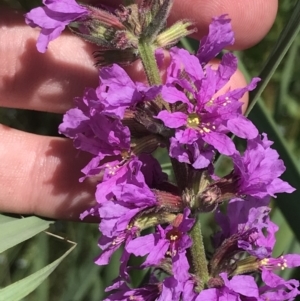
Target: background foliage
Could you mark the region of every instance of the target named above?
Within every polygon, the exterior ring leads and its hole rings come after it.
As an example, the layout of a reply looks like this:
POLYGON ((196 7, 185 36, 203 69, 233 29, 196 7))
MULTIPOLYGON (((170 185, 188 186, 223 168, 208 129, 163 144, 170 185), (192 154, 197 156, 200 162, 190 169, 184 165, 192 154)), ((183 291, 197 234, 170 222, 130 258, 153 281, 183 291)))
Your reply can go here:
MULTIPOLYGON (((33 233, 29 235, 30 239, 24 241, 20 238, 19 244, 2 252, 5 248, 1 244, 7 232, 5 223, 17 221, 11 217, 0 216, 0 260, 0 301, 13 301, 17 300, 34 301, 97 301, 103 299, 104 295, 103 291, 118 274, 119 254, 115 254, 110 265, 106 267, 99 267, 94 264, 93 259, 100 253, 96 243, 99 237, 98 225, 91 224, 57 221, 50 226, 49 232, 64 238, 53 237, 44 232, 37 234, 33 233), (15 299, 12 297, 3 299, 4 288, 34 273, 46 271, 41 269, 48 266, 51 271, 56 267, 50 263, 56 263, 57 269, 33 292, 24 298, 15 299), (77 243, 76 249, 70 252, 74 246, 68 239, 77 243), (54 261, 62 258, 67 257, 61 262, 54 261)), ((250 114, 250 118, 262 132, 267 132, 270 139, 275 141, 275 146, 288 168, 283 178, 295 187, 299 187, 300 179, 300 66, 300 55, 299 51, 300 43, 300 36, 298 35, 272 77, 250 114)), ((273 203, 273 220, 281 227, 278 236, 278 243, 274 252, 274 257, 283 253, 300 252, 299 240, 300 236, 299 216, 300 212, 300 192, 290 195, 281 195, 273 203)), ((280 0, 278 15, 276 21, 268 35, 256 46, 248 50, 236 53, 241 61, 241 69, 250 77, 260 74, 262 67, 268 58, 286 25, 291 19, 292 14, 298 1, 280 0)), ((57 128, 62 119, 61 115, 30 111, 0 108, 0 122, 19 129, 34 133, 46 135, 57 135, 57 128)), ((5 0, 0 0, 0 5, 8 5, 12 7, 27 10, 35 6, 39 5, 40 1, 34 0, 29 1, 5 0)), ((300 279, 300 270, 292 271, 283 271, 283 277, 292 277, 300 279)), ((183 46, 192 49, 196 46, 193 41, 187 39, 181 42, 183 46)), ((158 154, 167 172, 170 168, 169 162, 164 162, 164 154, 158 154)), ((37 233, 47 228, 49 222, 34 220, 42 227, 37 233)), ((137 285, 141 279, 141 275, 137 273, 132 275, 137 285)), ((208 226, 212 218, 207 214, 204 218, 208 226)), ((226 168, 226 162, 220 165, 226 168)), ((23 224, 21 233, 25 233, 23 224)), ((281 46, 286 42, 282 39, 281 46)), ((32 281, 37 282, 39 277, 32 281)))

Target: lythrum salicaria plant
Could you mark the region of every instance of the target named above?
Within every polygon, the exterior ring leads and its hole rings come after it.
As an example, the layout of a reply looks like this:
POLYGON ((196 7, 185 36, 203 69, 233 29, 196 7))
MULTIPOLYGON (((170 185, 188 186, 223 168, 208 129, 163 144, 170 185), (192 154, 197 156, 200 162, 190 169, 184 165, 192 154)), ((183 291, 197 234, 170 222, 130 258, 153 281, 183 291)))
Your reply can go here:
POLYGON ((295 189, 279 178, 285 170, 284 164, 265 133, 260 134, 253 123, 242 115, 242 96, 255 88, 259 78, 255 78, 244 88, 223 90, 237 69, 237 59, 231 52, 224 53, 217 68, 210 63, 224 48, 234 43, 234 36, 228 15, 217 16, 212 19, 207 36, 201 39, 199 49, 195 55, 174 46, 182 38, 194 32, 193 22, 186 20, 180 21, 167 28, 166 22, 173 0, 145 0, 140 4, 130 1, 116 9, 77 4, 74 0, 44 0, 45 7, 35 8, 26 15, 27 25, 42 28, 36 45, 40 52, 45 52, 50 42, 59 36, 67 25, 74 34, 99 46, 99 50, 95 52, 95 63, 99 68, 99 85, 95 88, 86 88, 83 95, 74 100, 74 107, 65 114, 59 132, 74 140, 76 149, 93 154, 93 158, 82 170, 83 174, 82 181, 89 177, 99 179, 95 189, 95 206, 82 213, 81 220, 90 215, 99 217, 101 237, 98 243, 102 251, 96 261, 97 265, 106 265, 115 251, 122 248, 119 276, 106 290, 109 294, 106 300, 181 300, 185 301, 220 300, 292 300, 300 293, 298 280, 285 280, 276 274, 277 270, 300 266, 300 255, 286 254, 276 258, 271 257, 278 228, 270 219, 269 199, 279 193, 291 193, 295 189), (213 211, 217 230, 211 238, 211 245, 209 249, 204 245, 201 224, 201 215, 213 211), (176 183, 171 183, 152 153, 158 148, 166 148, 172 164, 176 183), (121 66, 130 64, 141 59, 148 82, 134 82, 121 66), (217 177, 215 169, 215 158, 220 154, 228 157, 233 165, 232 171, 222 177, 217 177), (135 268, 150 270, 149 279, 136 288, 131 286, 129 271, 135 268), (171 58, 166 77, 162 80, 160 70, 166 54, 163 49, 168 49, 171 58), (246 141, 246 148, 241 154, 230 137, 231 133, 246 141), (131 255, 144 257, 143 263, 138 267, 128 266, 129 259, 131 255))

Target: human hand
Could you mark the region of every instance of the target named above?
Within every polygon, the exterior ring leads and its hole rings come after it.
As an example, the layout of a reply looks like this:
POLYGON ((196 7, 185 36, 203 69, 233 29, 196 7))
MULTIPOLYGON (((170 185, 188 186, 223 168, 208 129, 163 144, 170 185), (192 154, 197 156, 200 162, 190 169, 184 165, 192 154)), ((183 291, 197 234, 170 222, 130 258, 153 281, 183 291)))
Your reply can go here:
MULTIPOLYGON (((94 45, 89 44, 69 34, 62 35, 54 41, 50 43, 49 48, 44 55, 37 52, 35 45, 39 30, 31 28, 24 23, 24 12, 17 12, 3 8, 0 12, 0 22, 1 26, 0 39, 0 106, 35 110, 59 113, 63 113, 72 106, 73 98, 82 94, 85 87, 96 87, 98 83, 97 69, 93 66, 94 60, 91 54, 96 49, 94 45)), ((90 181, 79 183, 80 169, 85 166, 89 158, 87 154, 79 153, 72 145, 72 141, 63 138, 40 136, 19 131, 0 125, 0 210, 4 212, 11 212, 25 214, 33 214, 55 218, 78 219, 80 213, 93 204, 95 184, 90 181)), ((175 1, 170 21, 186 18, 196 20, 198 39, 205 34, 212 17, 227 13, 232 20, 233 29, 235 33, 236 43, 232 49, 243 49, 251 46, 264 37, 273 23, 276 15, 277 7, 277 0, 255 0, 246 2, 234 0, 214 0, 210 1, 200 0, 175 1)), ((237 72, 231 79, 230 84, 233 89, 245 85, 245 80, 241 73, 237 72)), ((141 67, 138 63, 130 68, 130 73, 135 80, 139 80, 141 67)), ((110 4, 117 1, 102 1, 110 4)))

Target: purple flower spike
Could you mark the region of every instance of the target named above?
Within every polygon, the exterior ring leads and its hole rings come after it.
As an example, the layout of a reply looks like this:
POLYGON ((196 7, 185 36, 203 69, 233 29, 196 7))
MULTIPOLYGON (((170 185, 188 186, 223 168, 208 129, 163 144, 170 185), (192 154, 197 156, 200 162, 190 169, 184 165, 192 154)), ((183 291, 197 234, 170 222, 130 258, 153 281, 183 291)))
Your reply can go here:
POLYGON ((29 13, 26 14, 25 18, 26 23, 32 27, 40 27, 41 31, 37 43, 37 47, 38 51, 44 53, 48 47, 49 42, 57 38, 65 28, 69 24, 74 21, 87 15, 88 13, 87 9, 77 4, 75 0, 43 0, 45 7, 40 7, 32 9, 29 13))

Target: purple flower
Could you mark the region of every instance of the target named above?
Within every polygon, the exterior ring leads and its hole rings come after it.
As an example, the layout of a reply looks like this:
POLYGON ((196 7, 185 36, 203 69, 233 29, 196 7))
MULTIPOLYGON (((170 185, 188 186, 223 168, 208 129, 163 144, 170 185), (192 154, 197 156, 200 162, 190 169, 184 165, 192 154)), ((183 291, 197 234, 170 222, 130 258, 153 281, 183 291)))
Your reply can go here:
POLYGON ((180 282, 186 281, 189 277, 188 269, 190 268, 186 256, 186 249, 192 245, 192 242, 187 233, 192 227, 194 223, 194 219, 188 218, 190 210, 186 208, 183 214, 179 214, 174 222, 176 225, 171 226, 171 225, 164 229, 159 225, 156 233, 155 233, 139 237, 131 241, 126 247, 126 251, 137 256, 144 256, 148 254, 148 256, 143 266, 153 266, 160 264, 163 259, 169 255, 172 259, 172 267, 175 279, 176 279, 180 282))
POLYGON ((254 199, 247 201, 240 199, 232 199, 228 204, 227 209, 227 213, 225 216, 219 209, 216 214, 216 220, 222 230, 221 232, 217 233, 214 239, 215 245, 218 246, 224 241, 232 236, 234 236, 237 241, 236 248, 242 250, 246 251, 250 254, 259 258, 263 258, 271 255, 276 241, 275 234, 279 228, 270 220, 269 216, 270 208, 261 205, 259 200, 254 199))
MULTIPOLYGON (((92 159, 88 165, 82 171, 88 176, 93 176, 101 174, 101 182, 97 185, 96 194, 96 198, 97 204, 91 208, 82 213, 80 217, 82 219, 89 215, 103 217, 104 211, 106 207, 113 210, 113 213, 117 213, 116 217, 120 218, 121 214, 125 214, 123 206, 124 202, 118 202, 117 197, 122 198, 127 196, 120 196, 120 190, 124 193, 128 190, 129 191, 125 194, 128 195, 128 202, 131 203, 130 208, 133 209, 131 205, 136 204, 135 212, 137 212, 145 208, 143 206, 150 207, 156 205, 156 200, 153 193, 150 191, 149 186, 154 188, 167 181, 167 175, 163 173, 156 159, 147 154, 142 154, 137 157, 133 155, 130 157, 122 159, 122 158, 115 157, 116 160, 99 164, 99 158, 92 159), (142 203, 138 203, 137 198, 141 197, 142 203), (136 192, 136 195, 132 195, 131 192, 136 192), (132 186, 132 190, 128 188, 132 186), (146 204, 143 203, 145 200, 146 204), (120 209, 121 206, 123 210, 120 209), (138 206, 143 205, 142 207, 138 206)), ((111 224, 114 219, 109 218, 108 220, 111 224)), ((102 219, 102 226, 105 222, 105 219, 102 219)), ((111 225, 105 226, 110 230, 111 225)), ((134 213, 131 210, 131 215, 134 213)), ((84 176, 81 180, 85 178, 84 176)))
MULTIPOLYGON (((190 144, 185 145, 182 143, 183 139, 188 138, 187 131, 178 130, 175 135, 175 137, 171 137, 170 140, 171 144, 170 145, 170 156, 177 159, 179 162, 191 164, 195 169, 202 169, 207 167, 211 164, 215 154, 213 147, 204 143, 204 141, 198 140, 190 144)), ((195 132, 191 132, 192 135, 195 132)))
POLYGON ((214 245, 216 249, 210 261, 210 269, 212 277, 217 277, 221 272, 226 272, 232 276, 236 273, 240 274, 245 272, 258 271, 259 268, 257 262, 262 259, 271 256, 276 239, 275 234, 278 228, 269 218, 270 207, 260 206, 258 200, 254 200, 248 202, 240 199, 232 199, 227 206, 227 215, 223 214, 219 209, 216 215, 216 220, 222 230, 214 236, 214 245), (246 265, 246 271, 244 271, 242 262, 245 257, 253 261, 252 268, 246 265))
POLYGON ((219 283, 217 288, 206 289, 200 292, 195 301, 219 301, 223 300, 230 301, 238 301, 242 300, 249 301, 262 300, 259 297, 259 293, 257 285, 254 278, 251 276, 243 275, 239 276, 235 276, 229 281, 226 273, 221 273, 220 276, 219 282, 223 283, 222 287, 219 283))
POLYGON ((159 284, 149 284, 143 287, 134 289, 130 288, 127 284, 123 282, 119 287, 115 285, 106 289, 106 293, 107 292, 111 290, 116 290, 116 292, 114 292, 105 299, 103 300, 106 301, 126 301, 130 300, 149 301, 164 300, 168 300, 166 299, 160 299, 160 289, 161 289, 159 284))
POLYGON ((86 89, 84 96, 76 99, 77 104, 77 108, 70 109, 64 116, 63 122, 59 127, 59 132, 73 139, 76 148, 90 153, 96 156, 101 160, 107 156, 114 156, 121 155, 126 150, 128 151, 130 147, 130 133, 128 127, 124 126, 119 119, 112 117, 106 113, 102 104, 99 100, 94 89, 86 89))
POLYGON ((165 181, 167 177, 158 166, 158 162, 153 157, 149 158, 151 156, 146 154, 142 154, 137 157, 133 155, 130 157, 104 163, 102 165, 98 165, 92 173, 101 172, 102 176, 102 181, 97 185, 96 196, 97 203, 103 203, 110 199, 113 193, 117 188, 114 187, 126 184, 130 184, 134 185, 139 189, 150 189, 147 187, 155 187, 165 181))
POLYGON ((207 63, 223 50, 226 46, 233 45, 234 41, 234 33, 233 33, 230 21, 232 21, 225 15, 221 15, 221 16, 214 18, 212 22, 209 27, 209 31, 208 35, 202 38, 200 42, 200 46, 196 55, 203 66, 207 63))
POLYGON ((100 84, 96 91, 97 94, 102 103, 105 107, 105 113, 110 114, 117 116, 123 120, 125 109, 131 107, 133 108, 137 103, 142 102, 148 100, 153 100, 158 93, 160 92, 161 88, 160 86, 155 86, 149 87, 139 82, 134 83, 125 71, 119 65, 114 64, 110 67, 102 68, 99 72, 99 80, 100 84))
POLYGON ((278 228, 270 219, 268 215, 270 208, 263 206, 259 206, 260 200, 254 199, 247 201, 236 199, 230 201, 227 207, 227 217, 219 210, 215 216, 222 230, 215 238, 215 242, 218 247, 210 263, 212 276, 223 271, 219 269, 219 266, 224 267, 232 273, 239 273, 260 272, 264 285, 259 288, 260 300, 289 300, 299 294, 299 282, 295 280, 285 281, 273 272, 279 269, 282 270, 295 267, 300 266, 300 255, 296 254, 291 254, 283 255, 277 258, 271 258, 276 239, 275 234, 278 228), (229 268, 231 259, 237 266, 233 265, 231 271, 229 268), (242 257, 238 256, 240 252, 242 257), (245 259, 245 268, 243 262, 245 259), (248 254, 249 257, 245 258, 248 254))
MULTIPOLYGON (((101 265, 107 265, 109 262, 113 253, 119 249, 124 243, 125 247, 132 239, 136 237, 137 233, 140 230, 136 227, 129 227, 129 228, 119 232, 117 236, 113 237, 108 237, 104 235, 100 238, 98 245, 102 250, 102 252, 95 261, 96 264, 101 265)), ((120 275, 127 280, 128 276, 127 269, 127 265, 130 255, 126 250, 124 250, 120 259, 121 264, 120 267, 120 275)))
MULTIPOLYGON (((144 182, 144 178, 140 170, 142 163, 136 158, 123 166, 121 174, 105 180, 97 186, 96 199, 98 203, 93 211, 97 210, 101 221, 99 226, 102 236, 98 244, 103 251, 95 263, 102 265, 108 263, 111 256, 122 244, 128 245, 132 239, 136 237, 139 232, 145 228, 150 227, 145 222, 142 227, 138 222, 138 217, 142 216, 144 210, 154 210, 157 205, 156 196, 144 182)), ((122 254, 120 272, 123 277, 127 277, 127 262, 129 258, 129 252, 125 249, 122 254)), ((83 217, 90 213, 88 212, 83 214, 83 217)))
POLYGON ((128 287, 128 285, 123 281, 118 280, 111 286, 106 289, 106 292, 117 290, 114 292, 107 298, 103 301, 126 301, 130 300, 147 301, 167 301, 165 300, 179 301, 181 292, 180 288, 176 280, 172 277, 167 278, 162 281, 164 282, 158 282, 156 278, 152 277, 152 281, 144 287, 138 288, 133 289, 128 287))
MULTIPOLYGON (((121 119, 123 119, 126 110, 130 107, 133 109, 136 104, 152 98, 160 91, 160 87, 147 87, 140 83, 133 83, 125 71, 116 64, 110 67, 102 68, 99 73, 99 85, 96 90, 91 88, 86 88, 83 98, 76 98, 77 107, 69 110, 64 116, 63 122, 59 127, 59 131, 74 140, 74 145, 78 149, 92 153, 95 156, 82 171, 87 176, 93 176, 102 174, 103 181, 120 171, 122 165, 132 157, 130 146, 130 135, 129 128, 123 125, 121 119), (105 163, 101 160, 106 159, 105 163)), ((158 170, 156 165, 156 174, 165 178, 158 170)), ((160 181, 158 177, 156 181, 160 181)), ((122 172, 119 172, 120 177, 122 172)))
POLYGON ((252 123, 242 115, 241 108, 242 104, 239 100, 246 92, 254 89, 259 79, 255 78, 246 88, 235 89, 215 98, 214 95, 225 85, 236 70, 237 66, 237 59, 230 53, 225 54, 218 69, 214 70, 209 66, 202 68, 197 58, 186 51, 182 49, 173 48, 171 52, 172 60, 168 73, 166 84, 162 89, 162 96, 171 106, 171 112, 166 110, 160 111, 156 118, 161 119, 168 128, 176 129, 175 138, 171 139, 172 146, 170 152, 170 156, 174 157, 181 162, 185 162, 192 161, 191 164, 197 162, 194 167, 200 166, 200 168, 207 167, 209 163, 207 159, 212 156, 212 152, 205 154, 205 149, 203 156, 201 149, 198 156, 193 153, 189 156, 180 152, 180 148, 185 149, 187 145, 191 145, 196 142, 200 145, 207 144, 212 146, 221 153, 227 155, 232 155, 237 152, 234 144, 230 138, 226 135, 229 131, 241 138, 252 139, 258 135, 258 131, 252 123), (179 105, 181 111, 175 111, 179 105), (197 161, 201 155, 200 164, 197 161))
POLYGON ((29 13, 26 14, 26 23, 32 27, 40 27, 41 31, 37 43, 37 47, 38 51, 44 53, 48 46, 49 42, 57 38, 65 28, 69 24, 73 21, 82 18, 88 14, 87 9, 77 4, 75 0, 43 0, 45 7, 40 7, 32 9, 29 13))
POLYGON ((100 225, 100 231, 105 235, 110 237, 121 231, 125 230, 128 226, 130 222, 136 214, 147 208, 155 207, 157 204, 156 198, 152 191, 145 185, 143 187, 128 183, 119 184, 111 188, 113 196, 110 200, 102 203, 99 212, 102 219, 100 225))
POLYGON ((263 139, 259 136, 256 138, 248 141, 246 150, 243 156, 236 153, 233 155, 234 171, 231 177, 236 177, 238 180, 236 188, 236 193, 239 195, 250 195, 254 197, 261 198, 268 196, 276 197, 275 193, 280 193, 285 192, 290 193, 296 190, 286 182, 278 178, 285 171, 285 167, 283 161, 279 159, 279 156, 276 150, 269 147, 274 143, 268 140, 267 135, 263 133, 263 139))
POLYGON ((296 296, 300 294, 299 285, 299 281, 293 279, 289 280, 285 280, 272 272, 278 269, 283 270, 286 268, 291 268, 300 266, 300 255, 296 254, 288 254, 275 258, 268 258, 262 259, 259 263, 260 268, 262 272, 262 278, 264 285, 260 289, 260 293, 263 300, 272 300, 276 301, 293 300, 296 296))

